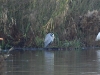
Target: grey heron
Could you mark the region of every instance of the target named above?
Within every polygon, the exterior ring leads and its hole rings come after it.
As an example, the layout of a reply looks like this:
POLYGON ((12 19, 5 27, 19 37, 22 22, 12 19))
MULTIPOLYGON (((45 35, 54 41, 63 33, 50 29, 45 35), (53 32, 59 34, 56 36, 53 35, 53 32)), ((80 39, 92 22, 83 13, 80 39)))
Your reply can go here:
POLYGON ((46 47, 55 40, 53 39, 55 38, 53 33, 48 33, 45 37, 44 43, 44 47, 46 47))
POLYGON ((100 31, 96 37, 95 41, 99 41, 100 39, 100 31))

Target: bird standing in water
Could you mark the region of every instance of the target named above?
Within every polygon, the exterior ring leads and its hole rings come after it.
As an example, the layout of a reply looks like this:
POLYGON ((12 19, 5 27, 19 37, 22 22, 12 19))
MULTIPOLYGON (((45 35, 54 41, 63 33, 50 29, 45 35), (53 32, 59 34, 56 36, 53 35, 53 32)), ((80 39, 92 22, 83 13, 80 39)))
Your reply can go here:
POLYGON ((100 31, 96 37, 95 41, 99 41, 100 39, 100 31))
POLYGON ((54 41, 54 34, 52 33, 48 33, 45 37, 44 43, 44 47, 46 47, 51 43, 54 41))

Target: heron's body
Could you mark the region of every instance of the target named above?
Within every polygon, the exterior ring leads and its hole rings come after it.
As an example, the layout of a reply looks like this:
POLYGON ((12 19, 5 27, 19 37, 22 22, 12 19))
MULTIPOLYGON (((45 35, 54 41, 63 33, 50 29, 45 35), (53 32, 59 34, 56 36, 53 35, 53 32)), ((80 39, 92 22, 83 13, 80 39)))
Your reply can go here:
POLYGON ((48 33, 45 37, 44 43, 44 47, 47 47, 52 41, 53 43, 54 38, 54 34, 52 33, 48 33))
POLYGON ((95 41, 99 41, 100 39, 100 32, 99 32, 95 40, 95 41))

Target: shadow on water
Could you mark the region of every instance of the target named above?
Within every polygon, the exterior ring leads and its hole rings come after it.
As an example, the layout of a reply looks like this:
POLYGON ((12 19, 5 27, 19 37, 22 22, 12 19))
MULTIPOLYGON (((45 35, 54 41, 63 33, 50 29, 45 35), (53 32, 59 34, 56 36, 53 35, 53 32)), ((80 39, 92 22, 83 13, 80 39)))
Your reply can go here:
POLYGON ((29 51, 31 50, 23 51, 22 53, 19 51, 18 50, 12 51, 10 56, 4 61, 0 62, 0 71, 0 75, 99 75, 100 73, 100 52, 99 48, 98 50, 92 49, 88 49, 90 50, 69 50, 71 51, 65 50, 54 50, 56 51, 50 50, 41 50, 29 51), (2 64, 3 66, 2 68, 1 66, 2 64))

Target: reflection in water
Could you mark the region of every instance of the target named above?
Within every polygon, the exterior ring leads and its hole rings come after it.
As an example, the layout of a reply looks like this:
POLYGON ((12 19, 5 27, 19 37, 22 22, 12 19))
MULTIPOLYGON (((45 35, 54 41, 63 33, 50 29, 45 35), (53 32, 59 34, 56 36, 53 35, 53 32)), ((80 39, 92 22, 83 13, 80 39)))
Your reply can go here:
POLYGON ((6 68, 6 64, 4 60, 3 56, 0 55, 0 75, 5 75, 5 71, 8 70, 6 68))
POLYGON ((45 56, 44 54, 45 58, 45 72, 46 74, 44 75, 54 75, 54 53, 49 51, 45 51, 45 56))
POLYGON ((64 51, 37 51, 39 50, 35 51, 25 51, 25 52, 21 54, 21 53, 17 51, 12 53, 12 56, 8 57, 8 59, 4 61, 6 62, 4 69, 0 75, 99 75, 100 73, 100 50, 94 50, 90 49, 92 50, 76 50, 66 51, 68 50, 64 51))
POLYGON ((97 50, 97 61, 100 62, 100 50, 97 50))
POLYGON ((95 51, 97 52, 97 61, 98 71, 100 74, 100 50, 95 51))

